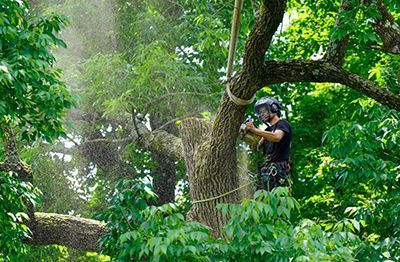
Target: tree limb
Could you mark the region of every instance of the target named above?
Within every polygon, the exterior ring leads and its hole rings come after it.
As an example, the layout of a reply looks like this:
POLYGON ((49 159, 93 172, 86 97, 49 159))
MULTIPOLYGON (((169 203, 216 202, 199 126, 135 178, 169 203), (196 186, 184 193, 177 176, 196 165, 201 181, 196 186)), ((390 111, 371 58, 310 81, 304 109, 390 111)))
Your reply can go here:
MULTIPOLYGON (((323 59, 324 60, 340 67, 343 63, 350 36, 346 35, 340 39, 331 41, 328 47, 325 55, 323 59)), ((349 0, 342 0, 338 15, 335 22, 335 29, 339 28, 342 24, 343 23, 343 19, 342 15, 346 12, 351 10, 353 7, 349 2, 349 0)))
POLYGON ((29 226, 32 232, 32 238, 26 241, 29 243, 36 245, 49 245, 56 244, 74 248, 75 249, 83 251, 100 251, 100 246, 98 242, 99 238, 106 234, 105 224, 97 220, 81 218, 67 215, 35 212, 34 214, 35 218, 35 223, 29 226))
POLYGON ((11 171, 16 173, 21 180, 33 183, 32 170, 29 165, 28 165, 20 159, 18 149, 16 144, 15 137, 13 130, 8 123, 0 123, 0 128, 2 136, 3 148, 4 146, 5 159, 3 163, 0 163, 0 171, 4 171, 6 172, 11 171))
POLYGON ((142 136, 142 138, 140 142, 143 147, 147 149, 152 149, 165 154, 173 156, 178 159, 183 159, 182 140, 179 138, 163 130, 156 130, 142 136))
POLYGON ((245 52, 243 62, 243 70, 252 75, 253 70, 257 70, 258 67, 261 66, 264 60, 264 56, 272 40, 273 35, 277 30, 279 25, 282 21, 286 4, 286 0, 263 0, 262 7, 260 11, 260 15, 256 19, 254 27, 251 32, 246 43, 245 52))
POLYGON ((315 61, 294 60, 290 61, 266 61, 263 68, 264 74, 259 79, 258 87, 262 87, 268 84, 272 84, 288 82, 324 82, 339 83, 345 85, 362 93, 382 104, 386 105, 392 109, 400 110, 400 95, 392 93, 386 88, 378 86, 373 82, 358 75, 349 72, 330 63, 322 61, 315 61))
POLYGON ((374 26, 377 33, 380 37, 383 43, 383 46, 372 46, 373 48, 381 50, 385 52, 391 53, 393 54, 400 55, 400 27, 396 22, 394 18, 387 8, 381 0, 366 0, 366 2, 376 6, 379 11, 381 15, 380 17, 373 20, 374 26))

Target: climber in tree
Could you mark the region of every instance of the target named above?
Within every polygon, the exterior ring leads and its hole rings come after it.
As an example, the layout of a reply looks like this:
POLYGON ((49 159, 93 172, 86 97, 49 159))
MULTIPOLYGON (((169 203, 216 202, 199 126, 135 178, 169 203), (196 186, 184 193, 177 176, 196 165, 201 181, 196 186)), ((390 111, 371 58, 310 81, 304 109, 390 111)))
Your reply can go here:
POLYGON ((292 128, 288 121, 281 119, 281 107, 279 103, 275 98, 267 97, 263 97, 256 102, 255 107, 255 112, 260 120, 266 124, 267 128, 263 130, 256 128, 252 122, 246 122, 246 129, 260 137, 257 148, 263 148, 264 157, 265 161, 260 171, 258 182, 257 189, 262 189, 271 190, 276 187, 281 186, 290 186, 288 171, 290 171, 290 160, 289 156, 292 134, 292 128))

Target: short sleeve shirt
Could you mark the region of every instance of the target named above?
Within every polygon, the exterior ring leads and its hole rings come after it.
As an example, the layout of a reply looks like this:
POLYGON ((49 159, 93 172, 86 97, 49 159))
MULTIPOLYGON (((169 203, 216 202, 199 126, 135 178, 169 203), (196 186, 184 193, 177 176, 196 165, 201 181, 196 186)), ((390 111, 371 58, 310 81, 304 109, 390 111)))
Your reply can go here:
POLYGON ((288 121, 281 119, 276 123, 264 130, 267 131, 273 132, 277 130, 281 130, 284 132, 284 136, 282 138, 279 142, 275 142, 267 141, 264 144, 264 152, 266 161, 271 162, 283 161, 289 159, 289 155, 291 144, 292 134, 292 130, 291 126, 288 121))

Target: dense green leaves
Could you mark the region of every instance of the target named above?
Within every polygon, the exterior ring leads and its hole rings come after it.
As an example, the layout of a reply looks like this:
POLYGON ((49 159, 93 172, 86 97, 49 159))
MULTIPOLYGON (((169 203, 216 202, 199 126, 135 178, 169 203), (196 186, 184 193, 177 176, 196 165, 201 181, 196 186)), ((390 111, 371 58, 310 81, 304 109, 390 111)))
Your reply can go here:
MULTIPOLYGON (((287 83, 262 88, 257 96, 272 95, 280 99, 294 130, 292 153, 293 161, 293 198, 283 188, 271 193, 259 191, 254 198, 235 205, 222 205, 219 210, 230 218, 220 239, 215 239, 203 225, 185 222, 181 210, 188 211, 188 200, 183 197, 185 206, 167 205, 159 207, 150 206, 154 199, 139 180, 120 182, 111 201, 111 207, 98 217, 108 222, 110 234, 103 238, 104 252, 120 260, 200 260, 204 261, 245 260, 284 260, 313 261, 358 259, 375 261, 400 259, 399 130, 399 115, 342 86, 333 84, 287 83)), ((219 80, 224 75, 233 2, 219 0, 145 1, 93 1, 69 0, 52 7, 70 16, 71 28, 64 35, 70 48, 58 56, 67 73, 64 77, 79 96, 79 109, 73 113, 69 133, 80 142, 92 139, 122 139, 131 133, 132 112, 141 112, 150 118, 160 115, 164 123, 186 115, 202 113, 208 117, 214 113, 223 88, 219 80)), ((54 15, 40 18, 31 15, 16 1, 8 0, 1 4, 0 25, 0 90, 3 95, 0 99, 0 114, 19 126, 26 138, 42 137, 48 139, 63 133, 59 121, 64 107, 69 107, 70 99, 59 79, 60 73, 50 67, 55 63, 51 47, 65 45, 55 34, 65 23, 64 18, 54 15)), ((372 49, 371 44, 381 44, 371 22, 378 14, 375 6, 350 0, 355 9, 336 14, 341 1, 317 1, 295 0, 288 1, 287 14, 268 51, 266 59, 317 59, 323 56, 331 40, 339 40, 350 34, 350 40, 344 63, 344 67, 398 93, 400 88, 398 76, 398 58, 372 49), (342 19, 341 25, 333 28, 336 18, 342 19)), ((79 156, 82 145, 70 150, 63 148, 64 140, 47 152, 42 146, 26 148, 24 154, 34 166, 36 182, 47 191, 41 209, 66 213, 73 211, 88 216, 93 209, 103 209, 116 178, 147 175, 155 164, 148 153, 134 145, 104 143, 102 148, 94 146, 79 156), (71 152, 72 162, 54 156, 53 152, 71 152), (135 172, 114 168, 126 162, 135 172), (109 160, 122 159, 116 164, 107 166, 109 160)), ((245 1, 240 32, 236 65, 239 66, 245 40, 254 22, 250 1, 245 1)), ((400 18, 397 1, 384 1, 398 22, 400 18)), ((48 253, 66 257, 62 252, 51 249, 48 253)), ((249 164, 255 167, 258 156, 253 155, 249 164)), ((25 234, 18 231, 9 231, 12 236, 25 234)))
POLYGON ((0 5, 0 83, 0 119, 5 117, 11 121, 14 126, 18 126, 22 131, 22 138, 32 140, 41 137, 47 140, 58 137, 63 132, 60 120, 65 108, 69 108, 71 104, 71 99, 64 84, 60 79, 60 71, 52 69, 55 59, 50 49, 60 46, 65 47, 65 43, 55 35, 65 25, 66 21, 63 17, 53 14, 46 16, 33 16, 28 13, 26 1, 19 1, 5 0, 0 5))
POLYGON ((278 188, 271 192, 257 191, 253 199, 244 200, 241 204, 226 204, 219 207, 220 211, 230 219, 223 229, 221 238, 216 239, 206 227, 195 222, 185 222, 184 216, 177 212, 177 207, 173 204, 168 204, 158 207, 147 205, 146 201, 153 199, 154 195, 142 181, 121 181, 118 185, 111 201, 112 206, 97 217, 107 221, 107 226, 110 231, 101 241, 104 246, 104 252, 120 261, 138 258, 148 261, 171 261, 175 259, 181 259, 193 261, 232 261, 236 260, 257 261, 268 259, 287 261, 294 259, 298 261, 307 261, 315 259, 352 259, 360 239, 353 233, 360 230, 358 220, 345 220, 336 224, 331 232, 324 231, 321 226, 310 220, 302 220, 293 225, 291 221, 291 213, 299 209, 299 203, 288 195, 288 188, 278 188))
POLYGON ((27 205, 35 205, 37 202, 41 192, 33 187, 32 184, 19 180, 16 174, 11 172, 8 173, 0 172, 0 252, 0 261, 21 258, 27 251, 27 246, 22 241, 23 239, 31 237, 31 232, 26 225, 29 219, 27 214, 28 210, 27 205))

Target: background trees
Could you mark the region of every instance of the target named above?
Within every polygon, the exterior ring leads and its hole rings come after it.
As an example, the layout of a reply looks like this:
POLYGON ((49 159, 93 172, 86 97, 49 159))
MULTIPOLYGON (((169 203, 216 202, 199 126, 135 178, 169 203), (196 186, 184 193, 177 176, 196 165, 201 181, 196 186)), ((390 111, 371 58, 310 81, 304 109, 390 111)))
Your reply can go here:
MULTIPOLYGON (((160 204, 173 201, 176 181, 184 185, 189 181, 192 187, 192 200, 199 200, 221 194, 239 186, 236 149, 245 147, 236 143, 238 125, 243 119, 245 108, 236 107, 222 94, 223 86, 219 79, 224 76, 232 6, 221 1, 144 1, 100 1, 92 2, 69 0, 61 2, 36 3, 35 10, 45 12, 56 10, 69 16, 71 26, 61 34, 70 47, 58 54, 59 65, 65 69, 64 78, 78 104, 65 119, 67 138, 50 145, 42 141, 32 142, 37 137, 48 139, 62 133, 59 123, 41 117, 48 108, 56 110, 55 118, 61 116, 61 108, 70 105, 59 98, 47 97, 51 90, 46 83, 39 83, 33 91, 44 89, 39 101, 27 91, 20 99, 4 98, 5 103, 16 102, 20 104, 6 107, 4 115, 20 113, 19 118, 32 113, 32 130, 21 125, 16 129, 17 139, 25 133, 31 140, 23 144, 22 157, 33 165, 35 183, 45 193, 38 211, 79 214, 90 218, 94 211, 102 211, 109 205, 106 200, 112 197, 114 208, 129 209, 137 183, 127 184, 122 198, 114 190, 115 182, 121 178, 146 177, 145 181, 151 180, 160 204), (186 117, 204 117, 204 121, 182 119, 186 117), (35 108, 45 111, 40 117, 35 108), (32 97, 38 105, 28 103, 32 97), (217 104, 222 97, 222 102, 217 112, 217 104)), ((399 231, 398 210, 399 117, 397 111, 384 107, 380 103, 395 109, 399 107, 398 57, 395 50, 398 29, 395 25, 399 18, 396 3, 345 1, 287 1, 269 1, 262 4, 261 12, 247 1, 244 8, 235 77, 229 82, 232 92, 239 97, 248 98, 258 89, 258 96, 271 95, 278 97, 286 109, 285 115, 293 125, 295 134, 292 154, 295 168, 292 194, 300 204, 301 215, 287 216, 277 205, 271 210, 284 220, 280 223, 271 224, 282 237, 296 228, 308 242, 305 229, 320 235, 318 244, 326 254, 330 243, 342 238, 325 238, 323 230, 339 233, 353 230, 362 241, 344 246, 342 251, 332 250, 332 257, 345 255, 363 258, 396 258, 399 231), (315 219, 319 224, 304 222, 302 218, 315 219), (335 82, 355 88, 350 88, 328 82, 335 82), (384 29, 383 25, 388 23, 394 26, 384 29), (253 14, 260 14, 257 23, 253 14)), ((231 214, 238 215, 220 232, 233 249, 225 250, 223 243, 216 243, 205 228, 189 242, 201 239, 210 246, 194 246, 194 251, 166 245, 147 247, 146 258, 169 254, 179 256, 178 249, 191 255, 238 256, 237 250, 254 242, 264 249, 253 255, 276 254, 277 245, 283 245, 291 256, 317 258, 318 254, 288 246, 257 234, 258 230, 250 226, 255 223, 267 224, 272 221, 260 220, 256 217, 268 218, 262 207, 254 214, 248 211, 258 201, 266 201, 277 196, 260 197, 253 202, 247 202, 231 214), (238 225, 248 228, 243 242, 234 239, 241 232, 238 225), (271 241, 271 246, 261 241, 271 241)), ((198 230, 183 222, 175 207, 147 207, 142 203, 140 207, 142 218, 126 218, 122 211, 117 217, 102 215, 118 233, 110 237, 109 253, 129 257, 129 252, 139 246, 134 240, 144 236, 129 221, 152 221, 153 234, 144 239, 168 235, 171 229, 186 233, 198 230), (159 218, 167 216, 171 219, 164 221, 159 218)), ((188 216, 220 229, 227 218, 214 208, 218 203, 236 201, 240 194, 233 195, 193 207, 188 216)), ((256 172, 256 155, 251 155, 249 171, 256 172)), ((178 209, 185 214, 189 205, 179 205, 178 209)), ((14 90, 5 79, 3 90, 14 90)), ((65 92, 56 92, 57 96, 69 98, 65 92)), ((30 80, 20 78, 22 85, 30 80)), ((58 81, 53 81, 54 86, 63 85, 58 81)))

